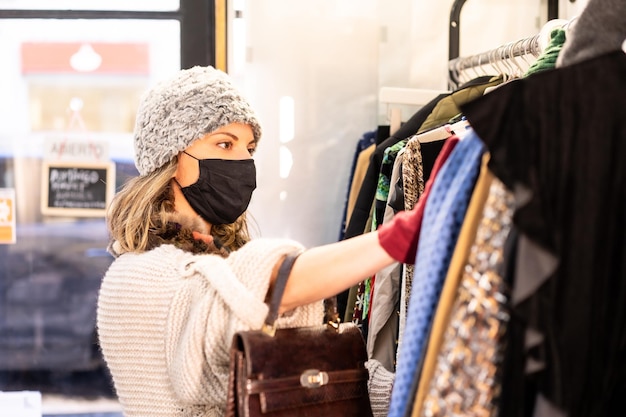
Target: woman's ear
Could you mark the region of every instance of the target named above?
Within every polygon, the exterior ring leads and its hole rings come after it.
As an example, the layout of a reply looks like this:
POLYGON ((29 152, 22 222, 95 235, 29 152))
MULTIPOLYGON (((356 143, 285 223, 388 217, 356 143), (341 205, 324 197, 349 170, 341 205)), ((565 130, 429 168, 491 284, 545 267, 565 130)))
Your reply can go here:
POLYGON ((181 165, 181 156, 182 152, 180 152, 175 156, 176 160, 176 169, 173 173, 171 178, 175 180, 178 175, 181 165))

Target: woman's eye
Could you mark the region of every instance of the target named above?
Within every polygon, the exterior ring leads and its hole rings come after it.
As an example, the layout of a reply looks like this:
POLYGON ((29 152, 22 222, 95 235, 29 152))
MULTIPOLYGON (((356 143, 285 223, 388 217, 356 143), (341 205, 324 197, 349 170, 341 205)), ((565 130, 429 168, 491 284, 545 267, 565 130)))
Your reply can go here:
POLYGON ((248 152, 249 152, 251 156, 255 154, 256 150, 256 147, 252 147, 254 148, 248 148, 248 152))
POLYGON ((218 143, 218 146, 224 149, 231 149, 233 145, 232 142, 220 142, 222 143, 218 143))

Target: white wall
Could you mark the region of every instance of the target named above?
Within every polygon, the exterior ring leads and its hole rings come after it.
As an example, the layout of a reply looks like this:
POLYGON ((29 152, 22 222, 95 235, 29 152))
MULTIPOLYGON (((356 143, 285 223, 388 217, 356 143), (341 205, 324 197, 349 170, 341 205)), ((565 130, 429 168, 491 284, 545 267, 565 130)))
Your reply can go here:
POLYGON ((377 2, 373 0, 324 0, 304 3, 288 0, 247 1, 245 8, 247 62, 244 68, 232 68, 231 73, 242 83, 259 114, 265 130, 257 154, 258 188, 254 195, 251 210, 258 223, 261 235, 269 237, 284 236, 294 238, 308 245, 337 240, 343 201, 346 193, 349 171, 355 144, 362 133, 376 126, 376 93, 378 86, 378 35, 377 2), (294 101, 293 120, 287 115, 282 115, 282 124, 294 126, 293 140, 281 133, 280 101, 282 97, 292 97, 294 101), (294 165, 285 179, 280 172, 281 162, 285 171, 291 157, 294 165))

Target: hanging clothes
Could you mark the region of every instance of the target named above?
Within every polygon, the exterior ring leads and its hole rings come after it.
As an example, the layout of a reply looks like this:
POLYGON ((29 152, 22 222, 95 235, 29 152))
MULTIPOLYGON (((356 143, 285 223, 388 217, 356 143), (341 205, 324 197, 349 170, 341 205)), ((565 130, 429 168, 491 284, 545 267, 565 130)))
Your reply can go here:
POLYGON ((561 28, 555 28, 550 35, 550 40, 545 50, 533 64, 527 70, 524 75, 527 76, 543 71, 555 68, 557 61, 566 39, 566 31, 561 28))
POLYGON ((357 190, 360 188, 369 159, 375 147, 376 135, 376 131, 370 131, 363 134, 356 144, 356 148, 352 163, 348 182, 349 186, 345 201, 339 236, 339 240, 342 240, 345 232, 346 224, 348 223, 353 210, 356 199, 357 190))
MULTIPOLYGON (((483 217, 481 212, 493 177, 484 166, 477 183, 447 274, 437 308, 429 338, 420 377, 417 384, 412 416, 437 415, 496 416, 499 391, 501 359, 502 346, 500 334, 509 322, 503 303, 507 300, 503 289, 505 284, 500 272, 491 263, 502 257, 504 241, 510 230, 509 210, 501 210, 510 206, 506 204, 496 205, 497 201, 506 202, 512 199, 502 188, 502 183, 496 180, 493 188, 489 193, 490 198, 483 217), (470 246, 476 236, 476 229, 481 219, 487 220, 491 228, 499 226, 499 234, 489 232, 489 239, 484 238, 480 244, 483 262, 482 275, 490 278, 488 288, 496 290, 497 299, 484 297, 469 297, 482 292, 470 286, 478 282, 462 273, 475 269, 468 257, 470 246), (480 317, 469 315, 467 305, 471 300, 474 306, 483 304, 480 317), (474 325, 473 332, 459 331, 468 321, 474 325), (477 349, 489 347, 492 354, 487 358, 477 349), (489 324, 489 330, 480 332, 480 324, 489 324), (464 285, 459 287, 462 274, 464 285), (459 360, 459 354, 463 355, 463 360, 459 360), (451 315, 455 319, 450 322, 451 315)), ((525 76, 553 68, 565 38, 565 31, 559 28, 552 31, 551 40, 544 52, 528 70, 525 76)))
MULTIPOLYGON (((380 169, 385 149, 394 144, 411 136, 424 121, 440 99, 446 96, 446 94, 440 94, 420 109, 403 125, 392 135, 378 144, 372 154, 357 197, 348 223, 344 235, 344 239, 360 235, 371 230, 371 219, 372 211, 380 169)), ((337 295, 337 304, 340 317, 344 317, 344 321, 352 321, 357 288, 354 287, 337 295)))
MULTIPOLYGON (((378 227, 382 223, 391 185, 392 170, 398 153, 403 149, 406 144, 407 140, 402 140, 397 143, 389 147, 385 150, 379 174, 373 209, 371 231, 375 231, 378 227)), ((368 330, 370 306, 372 302, 375 282, 375 275, 363 281, 357 286, 355 306, 354 305, 352 322, 358 325, 362 332, 366 341, 368 337, 368 330)))
POLYGON ((398 363, 389 412, 389 417, 402 416, 413 400, 409 395, 414 380, 418 375, 418 365, 421 361, 424 346, 430 327, 432 317, 454 246, 456 242, 471 193, 479 172, 480 162, 485 149, 483 143, 473 132, 469 132, 455 147, 437 175, 425 208, 424 217, 415 263, 415 275, 409 305, 406 329, 400 341, 398 363))
MULTIPOLYGON (((446 135, 442 135, 438 132, 435 140, 421 143, 421 138, 430 133, 434 133, 433 130, 414 135, 408 142, 404 156, 402 178, 404 187, 405 201, 404 210, 412 210, 421 198, 422 207, 417 209, 423 213, 424 205, 426 201, 428 192, 425 191, 425 180, 422 160, 434 160, 428 165, 435 166, 434 161, 443 150, 439 151, 441 142, 445 140, 444 136, 448 137, 453 134, 446 128, 446 135)), ((414 264, 408 263, 404 265, 402 280, 402 286, 400 294, 399 311, 399 326, 398 339, 400 339, 405 327, 408 304, 408 296, 411 292, 412 283, 414 272, 414 264)), ((416 243, 419 238, 419 231, 413 238, 416 243)), ((434 175, 435 168, 434 167, 430 176, 434 175)), ((421 216, 419 220, 421 223, 421 216)))
MULTIPOLYGON (((432 121, 428 123, 434 127, 445 124, 459 112, 459 106, 476 97, 482 95, 485 89, 499 82, 491 80, 495 77, 490 76, 486 77, 479 77, 463 85, 453 92, 439 95, 418 110, 412 117, 387 139, 377 146, 373 156, 350 221, 346 230, 345 238, 356 236, 364 233, 367 220, 370 214, 370 210, 375 197, 377 183, 383 156, 386 149, 402 140, 407 139, 419 132, 425 131, 431 128, 424 128, 424 123, 428 120, 432 121), (444 99, 454 95, 445 105, 438 104, 444 99)), ((425 178, 428 178, 437 154, 441 149, 443 142, 440 146, 430 164, 424 159, 424 168, 425 178)))
MULTIPOLYGON (((439 95, 417 111, 397 132, 377 146, 372 157, 349 222, 343 238, 348 238, 365 233, 370 231, 373 209, 380 170, 385 150, 401 141, 409 138, 419 131, 425 131, 424 124, 428 119, 429 126, 444 125, 452 118, 458 114, 458 106, 477 96, 481 95, 488 87, 499 84, 502 79, 489 76, 475 79, 463 85, 453 92, 439 95), (440 104, 442 100, 446 100, 444 104, 440 104)), ((357 300, 358 286, 338 295, 338 307, 345 320, 350 322, 354 317, 354 306, 357 300)), ((425 178, 429 177, 435 160, 443 146, 443 141, 437 141, 423 147, 423 170, 425 178)), ((366 284, 358 284, 362 289, 366 284)))
MULTIPOLYGON (((392 135, 377 145, 371 157, 364 177, 349 221, 344 236, 344 240, 371 231, 371 223, 374 203, 380 170, 385 150, 391 146, 413 135, 435 107, 438 101, 447 96, 447 94, 440 94, 421 108, 404 124, 392 135)), ((337 295, 338 312, 345 322, 352 321, 357 297, 358 285, 337 295)))
MULTIPOLYGON (((388 370, 394 373, 396 360, 397 340, 399 328, 399 312, 400 288, 403 264, 397 262, 377 272, 374 279, 375 285, 375 294, 372 294, 371 305, 366 342, 368 357, 379 361, 388 370)), ((383 219, 383 224, 391 220, 397 211, 403 210, 403 206, 399 208, 394 208, 400 201, 404 204, 403 198, 398 196, 402 191, 403 154, 407 151, 406 147, 399 151, 394 162, 390 180, 390 188, 383 219)))
POLYGON ((504 263, 504 247, 512 224, 513 197, 499 180, 494 180, 490 187, 482 218, 475 234, 475 240, 464 268, 454 303, 450 311, 449 322, 443 338, 432 377, 427 379, 422 375, 428 386, 422 408, 417 400, 412 416, 443 417, 453 415, 484 417, 497 415, 501 380, 501 370, 505 348, 501 342, 509 321, 508 308, 509 289, 501 273, 504 263))
POLYGON ((449 121, 460 113, 460 106, 474 99, 483 95, 486 89, 501 84, 503 80, 502 76, 482 76, 474 79, 457 89, 453 93, 439 101, 428 117, 420 127, 417 133, 421 133, 449 123, 449 121))
MULTIPOLYGON (((383 292, 382 298, 374 297, 372 301, 372 312, 369 317, 373 325, 368 326, 367 342, 368 350, 372 356, 385 361, 390 371, 395 369, 398 341, 405 321, 407 304, 406 295, 410 290, 414 264, 401 264, 397 263, 377 273, 375 279, 375 288, 377 293, 383 292), (375 333, 379 331, 386 333, 381 335, 375 333)), ((441 151, 441 144, 453 134, 447 129, 441 129, 438 133, 431 131, 425 133, 413 135, 399 152, 394 163, 394 171, 399 178, 392 176, 389 196, 385 210, 385 220, 390 220, 397 211, 406 210, 411 210, 424 192, 424 178, 423 159, 433 160, 427 164, 434 167, 436 159, 440 152, 447 158, 453 147, 441 151), (420 142, 425 139, 425 143, 420 142)), ((419 235, 415 234, 414 238, 416 243, 419 235)), ((432 174, 437 169, 433 167, 432 174)), ((425 203, 425 196, 421 203, 425 203)))
POLYGON ((626 105, 626 56, 621 50, 552 71, 545 71, 524 79, 515 80, 462 107, 464 113, 491 153, 490 169, 507 187, 515 192, 516 206, 514 221, 519 234, 533 243, 530 255, 535 259, 554 257, 555 261, 536 284, 528 267, 538 265, 518 255, 512 298, 511 334, 525 334, 524 345, 509 339, 512 357, 504 370, 502 416, 530 416, 539 395, 571 417, 621 415, 626 407, 626 310, 623 305, 626 298, 626 195, 626 105), (531 351, 524 348, 529 345, 535 345, 531 351))
POLYGON ((438 101, 447 95, 441 94, 433 99, 414 114, 400 129, 377 146, 372 156, 349 223, 346 229, 345 238, 348 238, 362 234, 366 231, 366 226, 374 200, 381 166, 385 151, 388 147, 392 146, 400 141, 408 138, 414 134, 435 107, 438 101))
MULTIPOLYGON (((389 341, 397 347, 400 345, 406 321, 406 315, 408 304, 407 300, 411 291, 412 275, 409 276, 408 271, 412 271, 411 267, 415 256, 411 254, 398 252, 393 255, 398 259, 403 259, 406 263, 402 277, 402 284, 400 290, 401 296, 398 308, 399 312, 399 319, 397 340, 389 341)), ((434 181, 442 167, 449 157, 459 140, 455 135, 446 140, 443 147, 437 156, 436 160, 433 164, 433 168, 430 177, 426 183, 415 208, 419 213, 416 218, 420 223, 420 228, 426 203, 434 181)), ((406 239, 410 239, 415 244, 401 245, 404 247, 417 247, 420 233, 419 230, 412 236, 396 236, 397 240, 406 239)), ((432 143, 424 143, 424 148, 428 145, 432 145, 432 143)))
POLYGON ((472 194, 455 249, 452 256, 436 310, 426 349, 421 373, 418 384, 412 391, 416 391, 412 415, 417 410, 421 412, 424 398, 436 366, 444 333, 448 327, 450 313, 458 290, 459 285, 471 246, 475 239, 477 230, 493 178, 487 167, 489 155, 485 154, 481 163, 481 170, 472 194))

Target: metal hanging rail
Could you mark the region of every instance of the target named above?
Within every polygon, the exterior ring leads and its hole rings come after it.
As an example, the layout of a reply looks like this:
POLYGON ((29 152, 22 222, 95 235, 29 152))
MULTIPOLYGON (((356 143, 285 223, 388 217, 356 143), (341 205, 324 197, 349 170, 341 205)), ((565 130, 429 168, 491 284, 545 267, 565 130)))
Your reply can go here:
POLYGON ((498 68, 502 65, 507 70, 511 70, 521 72, 522 69, 515 59, 517 57, 530 56, 534 59, 539 56, 542 48, 539 42, 540 34, 500 46, 494 49, 477 54, 455 58, 449 61, 448 65, 449 77, 449 88, 453 90, 459 87, 463 83, 462 75, 466 71, 473 69, 473 74, 478 74, 478 70, 486 66, 498 68), (515 65, 507 65, 507 61, 510 63, 515 63, 515 65))
MULTIPOLYGON (((460 17, 461 11, 466 1, 467 0, 455 0, 452 6, 450 14, 449 33, 449 61, 459 57, 460 49, 460 17)), ((558 18, 559 8, 558 0, 548 0, 547 7, 548 15, 547 17, 548 21, 558 18)))
POLYGON ((465 81, 470 81, 466 76, 475 77, 482 73, 482 75, 495 75, 500 74, 505 77, 515 78, 523 75, 528 68, 541 54, 549 44, 552 31, 557 28, 564 28, 572 22, 564 19, 554 19, 547 22, 542 28, 540 32, 533 36, 521 39, 501 45, 493 49, 476 54, 454 58, 448 62, 449 80, 449 88, 453 90, 465 81), (519 61, 516 57, 522 57, 519 61))

